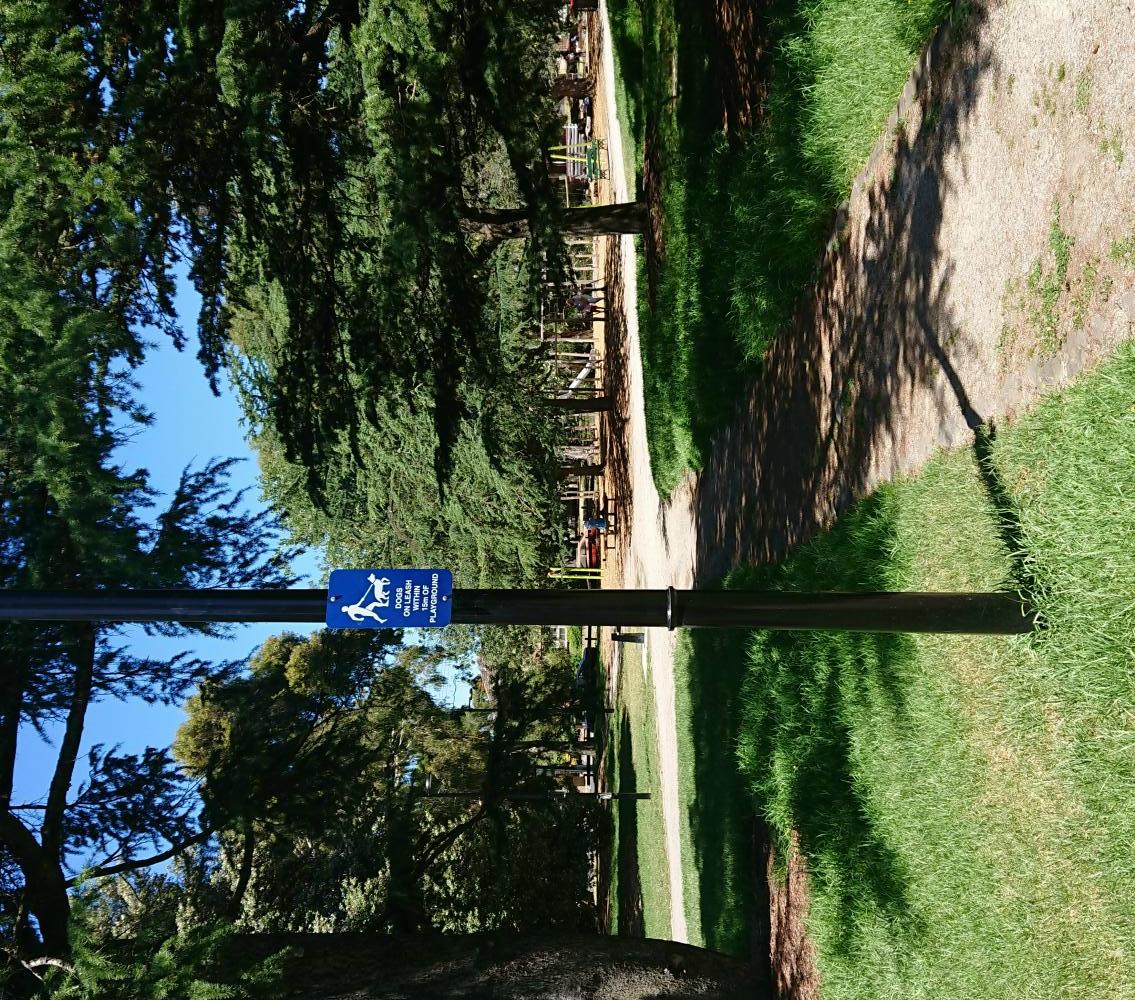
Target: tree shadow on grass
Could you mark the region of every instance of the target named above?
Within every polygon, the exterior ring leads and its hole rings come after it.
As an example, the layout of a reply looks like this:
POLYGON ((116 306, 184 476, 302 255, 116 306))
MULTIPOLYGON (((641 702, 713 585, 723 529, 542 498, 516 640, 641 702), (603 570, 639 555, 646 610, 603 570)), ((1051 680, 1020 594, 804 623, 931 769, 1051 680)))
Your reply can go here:
POLYGON ((1035 605, 1040 589, 1029 559, 1024 530, 1020 520, 1018 507, 996 465, 994 454, 996 431, 991 421, 975 427, 973 448, 980 479, 997 525, 999 534, 1008 554, 1011 564, 1011 583, 1025 600, 1035 605))
MULTIPOLYGON (((641 937, 645 935, 641 878, 638 859, 638 831, 637 800, 620 798, 617 802, 618 820, 617 863, 618 877, 618 934, 641 937)), ((620 717, 617 759, 618 778, 617 791, 621 793, 632 793, 638 790, 633 760, 633 739, 629 716, 624 708, 620 717)))
POLYGON ((898 672, 913 653, 910 637, 894 635, 803 633, 771 633, 756 637, 750 649, 751 669, 744 690, 746 720, 739 754, 750 770, 757 811, 769 818, 782 857, 787 857, 790 836, 794 829, 811 879, 835 907, 840 944, 849 949, 858 929, 880 914, 898 938, 918 937, 924 923, 911 904, 907 866, 878 828, 856 776, 856 730, 854 721, 881 673, 898 672))
POLYGON ((695 793, 687 808, 699 881, 698 894, 702 933, 707 946, 730 954, 747 955, 752 951, 751 931, 754 918, 759 918, 756 895, 759 880, 755 878, 754 827, 756 822, 747 785, 737 767, 735 740, 739 725, 747 633, 738 631, 694 630, 682 634, 683 653, 688 652, 687 692, 678 691, 678 713, 688 718, 693 745, 679 750, 692 756, 695 793), (689 711, 684 713, 681 702, 688 691, 689 711))
MULTIPOLYGON (((768 821, 784 859, 793 830, 810 874, 836 906, 843 939, 849 946, 856 928, 869 916, 881 914, 899 935, 920 935, 923 923, 911 905, 906 867, 875 823, 856 776, 857 718, 882 714, 895 726, 908 725, 906 693, 913 676, 915 648, 909 635, 798 632, 691 633, 692 658, 688 681, 698 794, 690 812, 700 876, 703 929, 710 945, 730 949, 737 920, 753 920, 754 893, 760 890, 764 870, 729 865, 729 858, 740 858, 746 835, 752 843, 753 819, 745 826, 745 814, 768 821)), ((863 502, 831 531, 800 551, 788 563, 733 574, 727 585, 747 589, 863 591, 888 589, 894 525, 886 497, 875 496, 863 502)))

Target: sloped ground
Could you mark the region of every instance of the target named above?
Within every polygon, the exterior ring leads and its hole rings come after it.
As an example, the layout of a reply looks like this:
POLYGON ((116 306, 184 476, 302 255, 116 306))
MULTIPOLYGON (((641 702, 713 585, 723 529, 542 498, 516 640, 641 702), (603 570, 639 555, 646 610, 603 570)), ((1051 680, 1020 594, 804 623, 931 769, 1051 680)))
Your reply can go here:
MULTIPOLYGON (((732 426, 719 437, 703 472, 684 481, 666 505, 659 502, 650 473, 642 411, 641 360, 634 314, 636 266, 630 239, 622 242, 626 332, 623 431, 627 486, 635 513, 622 557, 624 586, 681 586, 714 580, 736 564, 769 562, 814 534, 880 482, 919 468, 936 449, 969 443, 976 425, 1009 417, 1100 359, 1135 329, 1135 39, 1131 2, 1054 3, 1041 0, 958 5, 963 15, 929 47, 839 221, 815 291, 793 327, 777 341, 732 426)), ((659 778, 663 797, 671 875, 672 931, 681 936, 676 911, 692 906, 674 886, 697 857, 682 857, 678 751, 674 738, 674 641, 664 633, 649 637, 659 739, 659 778)))

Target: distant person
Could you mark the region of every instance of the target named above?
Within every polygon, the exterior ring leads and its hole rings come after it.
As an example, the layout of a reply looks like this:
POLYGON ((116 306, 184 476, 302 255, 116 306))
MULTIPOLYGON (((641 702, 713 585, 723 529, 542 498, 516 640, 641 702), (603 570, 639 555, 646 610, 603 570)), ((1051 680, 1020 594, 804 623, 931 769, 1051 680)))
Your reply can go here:
POLYGON ((588 291, 582 290, 573 294, 567 301, 569 308, 573 313, 575 318, 587 321, 603 318, 603 314, 599 304, 598 297, 588 291))

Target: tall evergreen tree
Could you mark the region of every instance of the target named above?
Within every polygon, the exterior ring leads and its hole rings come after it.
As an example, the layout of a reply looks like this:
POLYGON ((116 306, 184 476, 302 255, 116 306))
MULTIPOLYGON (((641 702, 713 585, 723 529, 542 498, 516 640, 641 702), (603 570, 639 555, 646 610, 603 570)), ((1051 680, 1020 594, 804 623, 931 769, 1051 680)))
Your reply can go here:
MULTIPOLYGON (((216 668, 184 653, 166 661, 130 653, 117 627, 86 624, 9 623, 0 628, 6 666, 0 691, 0 836, 6 848, 14 897, 4 901, 8 933, 26 940, 33 915, 47 948, 66 949, 69 886, 75 884, 75 857, 93 857, 94 874, 126 870, 170 856, 162 844, 184 845, 206 835, 196 824, 196 809, 168 752, 151 748, 136 756, 97 746, 90 751, 86 778, 74 788, 87 711, 96 700, 140 697, 150 702, 177 703, 195 682, 216 668), (56 739, 57 756, 52 777, 43 797, 28 803, 12 801, 14 772, 23 725, 56 739), (156 854, 138 857, 148 845, 156 854)), ((10 588, 95 589, 123 587, 279 586, 292 581, 280 556, 273 554, 268 516, 244 513, 240 499, 225 492, 226 462, 215 462, 197 472, 186 472, 168 506, 151 524, 140 514, 155 503, 142 471, 125 475, 108 454, 118 435, 89 436, 61 442, 56 481, 31 469, 21 476, 9 465, 4 470, 5 548, 9 550, 0 571, 0 585, 10 588)), ((171 635, 212 630, 209 626, 168 625, 160 630, 171 635)), ((9 441, 22 427, 6 423, 3 436, 9 441)))
MULTIPOLYGON (((184 474, 167 507, 151 520, 144 515, 157 503, 144 471, 121 468, 115 449, 150 418, 134 400, 130 369, 143 359, 148 331, 156 327, 179 341, 170 266, 188 239, 178 226, 173 192, 187 171, 170 144, 180 112, 174 94, 191 92, 194 82, 174 61, 187 41, 170 33, 174 4, 64 5, 15 2, 0 9, 0 410, 0 587, 62 589, 282 585, 290 580, 266 517, 247 514, 225 486, 230 463, 216 462, 184 474)), ((165 703, 178 700, 207 666, 184 655, 164 663, 129 653, 114 627, 12 623, 0 629, 6 667, 0 682, 0 838, 4 846, 4 929, 16 939, 31 940, 33 922, 48 949, 67 948, 69 863, 79 852, 105 858, 102 869, 135 866, 141 848, 198 835, 167 752, 152 750, 136 757, 96 747, 86 781, 74 788, 87 709, 97 699, 140 696, 165 703), (55 769, 42 799, 29 803, 13 802, 13 778, 23 726, 60 726, 55 769)))
POLYGON ((469 584, 529 580, 555 544, 546 528, 554 508, 553 421, 539 367, 515 332, 522 324, 490 299, 489 253, 504 236, 529 235, 531 245, 520 263, 534 294, 545 267, 557 268, 561 224, 545 153, 555 134, 547 59, 557 15, 543 0, 333 0, 307 4, 270 0, 225 5, 181 0, 63 5, 16 0, 0 9, 0 242, 11 323, 69 340, 73 350, 103 366, 107 385, 144 355, 143 328, 157 326, 182 343, 172 304, 174 264, 182 260, 203 300, 197 324, 200 354, 210 379, 235 364, 253 424, 299 476, 316 512, 342 508, 344 489, 363 496, 367 531, 395 549, 400 518, 421 516, 410 532, 422 549, 444 549, 447 533, 475 537, 503 524, 516 524, 515 539, 471 563, 469 584), (414 488, 388 491, 384 453, 402 451, 414 488), (454 510, 445 490, 471 497, 472 519, 454 510))

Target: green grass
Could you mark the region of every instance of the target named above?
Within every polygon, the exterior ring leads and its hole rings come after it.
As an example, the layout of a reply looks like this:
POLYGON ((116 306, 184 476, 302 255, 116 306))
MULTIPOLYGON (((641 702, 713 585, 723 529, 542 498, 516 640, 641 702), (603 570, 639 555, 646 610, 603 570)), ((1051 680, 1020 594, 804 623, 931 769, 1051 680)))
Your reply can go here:
POLYGON ((573 663, 578 663, 582 656, 583 644, 582 626, 576 625, 571 625, 567 627, 567 645, 568 651, 573 663))
POLYGON ((793 590, 976 590, 1025 588, 1047 625, 1029 638, 759 632, 730 642, 693 632, 686 675, 695 707, 721 675, 744 674, 737 759, 757 815, 765 817, 782 847, 796 830, 811 878, 810 934, 816 946, 825 1000, 886 997, 1133 996, 1135 988, 1135 621, 1135 344, 1127 343, 1110 362, 1039 406, 979 449, 939 456, 919 476, 883 488, 779 567, 735 572, 728 585, 793 590))
POLYGON ((1105 155, 1110 156, 1115 163, 1117 167, 1121 167, 1125 158, 1125 151, 1122 141, 1121 134, 1118 129, 1113 129, 1110 135, 1106 135, 1101 138, 1099 142, 1100 151, 1105 155))
POLYGON ((714 433, 730 418, 743 388, 812 279, 835 210, 878 137, 925 39, 951 6, 945 0, 776 0, 760 15, 770 26, 772 59, 768 122, 757 131, 727 138, 722 131, 710 7, 655 0, 637 0, 614 0, 610 6, 613 43, 621 73, 621 113, 640 157, 652 121, 662 182, 664 262, 653 312, 640 303, 647 424, 655 480, 663 494, 672 490, 687 468, 700 467, 714 433), (639 47, 641 70, 633 57, 639 47))
POLYGON ((1108 258, 1129 270, 1135 270, 1135 234, 1127 238, 1113 241, 1109 249, 1108 258))
POLYGON ((611 931, 617 933, 667 939, 670 935, 670 891, 657 763, 657 737, 653 693, 643 674, 641 647, 624 643, 615 701, 616 714, 613 718, 606 753, 612 791, 644 791, 652 794, 652 799, 619 801, 613 804, 612 876, 609 905, 611 931))
POLYGON ((1089 72, 1085 70, 1077 79, 1074 102, 1076 110, 1082 114, 1086 114, 1089 109, 1091 101, 1092 83, 1091 77, 1089 72))
POLYGON ((623 138, 623 169, 631 196, 642 191, 643 138, 645 129, 642 104, 643 40, 642 14, 637 2, 620 2, 609 5, 608 12, 612 37, 612 50, 615 72, 614 85, 618 122, 623 138))
POLYGON ((1093 301, 1097 288, 1100 284, 1099 263, 1098 258, 1091 258, 1085 264, 1078 279, 1072 299, 1072 320, 1075 328, 1080 329, 1084 326, 1088 313, 1089 308, 1093 301))
POLYGON ((736 766, 736 736, 740 723, 742 681, 745 673, 742 633, 681 633, 674 666, 678 728, 679 787, 685 913, 690 943, 741 956, 749 956, 755 888, 753 847, 754 817, 746 782, 736 766))

